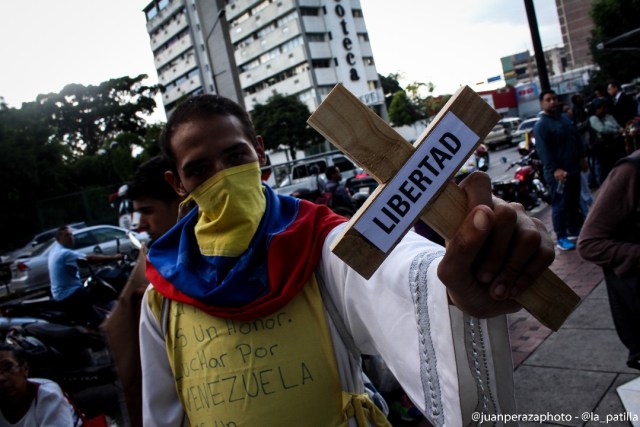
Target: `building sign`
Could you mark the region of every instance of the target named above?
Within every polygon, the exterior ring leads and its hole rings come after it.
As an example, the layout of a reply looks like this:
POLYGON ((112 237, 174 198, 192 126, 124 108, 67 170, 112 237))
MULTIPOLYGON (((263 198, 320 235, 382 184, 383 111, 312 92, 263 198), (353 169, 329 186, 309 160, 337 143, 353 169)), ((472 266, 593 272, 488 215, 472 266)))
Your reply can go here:
POLYGON ((387 253, 411 225, 430 201, 469 154, 471 148, 478 142, 479 138, 473 131, 452 112, 448 112, 419 146, 395 176, 390 180, 363 214, 355 221, 354 228, 383 252, 387 253))
MULTIPOLYGON (((342 36, 342 46, 345 52, 344 58, 345 58, 347 64, 351 67, 349 71, 350 80, 355 81, 361 80, 357 70, 354 66, 356 65, 356 57, 353 51, 353 42, 349 36, 352 34, 349 31, 347 22, 344 18, 347 12, 340 2, 340 0, 336 0, 334 11, 337 16, 340 20, 340 25, 342 36)), ((357 34, 351 36, 355 36, 357 41, 357 34)))
POLYGON ((516 96, 518 103, 524 102, 532 100, 537 100, 539 95, 538 85, 534 82, 516 86, 516 96))
POLYGON ((382 104, 384 101, 384 99, 382 91, 378 90, 377 91, 373 91, 366 93, 363 95, 359 96, 360 101, 364 103, 365 105, 369 106, 382 104))

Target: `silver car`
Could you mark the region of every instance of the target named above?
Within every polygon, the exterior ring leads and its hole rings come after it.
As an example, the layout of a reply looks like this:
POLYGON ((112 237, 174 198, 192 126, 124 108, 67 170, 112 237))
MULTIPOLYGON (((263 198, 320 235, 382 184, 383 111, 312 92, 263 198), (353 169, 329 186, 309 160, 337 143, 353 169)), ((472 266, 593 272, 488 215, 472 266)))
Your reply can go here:
POLYGON ((486 137, 483 142, 489 150, 495 150, 499 146, 504 145, 509 146, 512 140, 511 131, 506 127, 502 124, 498 123, 492 129, 486 137))
MULTIPOLYGON (((95 253, 109 255, 115 254, 119 251, 123 253, 130 253, 133 247, 126 234, 131 231, 111 225, 98 225, 72 231, 74 236, 74 244, 73 249, 86 254, 95 253)), ((12 277, 9 287, 10 291, 31 291, 49 286, 48 256, 56 239, 52 239, 37 247, 31 254, 29 258, 15 260, 12 264, 12 277)), ((149 236, 145 233, 130 232, 141 242, 148 242, 149 236)), ((87 275, 87 273, 81 270, 81 275, 87 275)))

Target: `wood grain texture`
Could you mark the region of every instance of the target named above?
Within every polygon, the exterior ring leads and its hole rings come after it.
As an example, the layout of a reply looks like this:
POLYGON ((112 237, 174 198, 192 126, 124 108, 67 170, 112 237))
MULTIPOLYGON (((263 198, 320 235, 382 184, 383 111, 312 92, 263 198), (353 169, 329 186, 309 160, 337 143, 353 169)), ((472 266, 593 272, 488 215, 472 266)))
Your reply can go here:
MULTIPOLYGON (((499 118, 498 114, 470 88, 464 86, 454 95, 413 145, 407 142, 381 119, 341 85, 337 85, 309 119, 309 124, 351 158, 381 184, 369 197, 363 206, 354 216, 339 238, 333 244, 332 251, 365 278, 370 278, 387 255, 352 227, 362 214, 384 189, 384 184, 390 180, 442 119, 447 112, 452 112, 480 137, 476 146, 483 140, 499 118)), ((553 330, 557 330, 579 302, 579 297, 551 271, 547 270, 530 289, 515 299, 541 322, 553 330)), ((420 218, 447 240, 453 237, 465 217, 467 208, 466 194, 453 181, 448 181, 422 212, 420 218)), ((452 176, 461 165, 451 172, 452 176)))

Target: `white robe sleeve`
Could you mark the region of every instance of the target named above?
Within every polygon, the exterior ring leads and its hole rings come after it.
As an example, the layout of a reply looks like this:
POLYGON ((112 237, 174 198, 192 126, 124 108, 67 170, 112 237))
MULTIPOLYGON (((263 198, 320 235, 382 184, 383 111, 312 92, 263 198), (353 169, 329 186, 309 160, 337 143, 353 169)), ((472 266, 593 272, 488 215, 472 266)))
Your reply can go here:
POLYGON ((515 412, 513 393, 511 357, 505 315, 489 320, 480 320, 464 315, 456 308, 448 304, 446 289, 437 276, 437 266, 444 252, 443 248, 412 232, 403 239, 371 278, 366 280, 331 253, 330 246, 342 227, 332 230, 326 241, 319 272, 332 299, 360 351, 364 354, 380 354, 413 402, 435 426, 457 426, 470 424, 473 411, 485 414, 515 412), (500 355, 499 360, 491 357, 492 351, 500 355), (505 389, 497 389, 498 383, 505 389))
POLYGON ((146 291, 141 308, 140 331, 140 346, 142 373, 142 399, 143 425, 158 427, 178 427, 186 425, 186 417, 178 396, 172 371, 168 359, 163 331, 150 309, 146 291))

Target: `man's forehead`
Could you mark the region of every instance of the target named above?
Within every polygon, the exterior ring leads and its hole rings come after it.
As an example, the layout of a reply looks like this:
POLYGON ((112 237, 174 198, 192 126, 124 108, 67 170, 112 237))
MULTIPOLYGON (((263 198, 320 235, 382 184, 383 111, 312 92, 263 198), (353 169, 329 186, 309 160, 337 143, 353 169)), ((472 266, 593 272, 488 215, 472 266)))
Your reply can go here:
POLYGON ((140 210, 146 210, 155 208, 155 207, 160 204, 165 202, 160 199, 152 197, 143 197, 132 201, 133 209, 137 211, 140 210))

